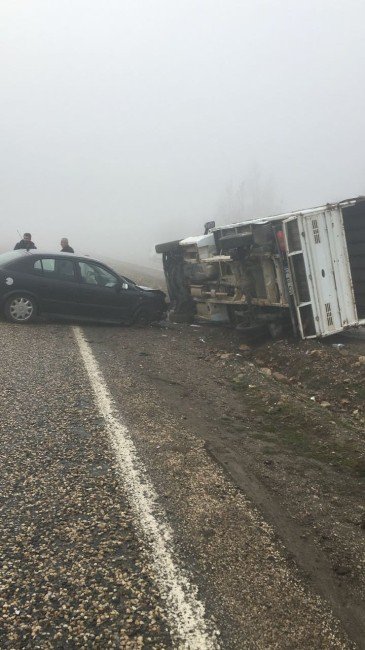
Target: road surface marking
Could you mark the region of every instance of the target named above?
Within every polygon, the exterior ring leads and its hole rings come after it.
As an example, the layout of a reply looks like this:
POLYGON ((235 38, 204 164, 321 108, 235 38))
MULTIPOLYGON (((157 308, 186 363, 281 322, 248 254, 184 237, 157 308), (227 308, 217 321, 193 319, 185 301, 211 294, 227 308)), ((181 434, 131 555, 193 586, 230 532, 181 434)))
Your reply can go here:
POLYGON ((147 476, 145 469, 138 455, 127 428, 121 421, 99 366, 80 328, 73 326, 73 331, 96 399, 96 403, 105 423, 116 458, 120 474, 141 529, 151 548, 151 558, 161 596, 165 599, 169 626, 172 638, 179 648, 191 650, 216 650, 220 647, 217 638, 218 632, 211 625, 207 625, 204 604, 196 597, 197 589, 174 561, 172 530, 165 520, 162 510, 157 504, 158 500, 157 495, 147 476))

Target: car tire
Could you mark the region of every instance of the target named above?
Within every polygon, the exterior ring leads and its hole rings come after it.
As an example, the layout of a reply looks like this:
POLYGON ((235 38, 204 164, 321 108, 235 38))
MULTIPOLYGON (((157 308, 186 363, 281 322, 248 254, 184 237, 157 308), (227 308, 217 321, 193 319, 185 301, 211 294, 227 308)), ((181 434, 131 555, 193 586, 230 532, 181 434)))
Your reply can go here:
POLYGON ((171 310, 168 314, 168 319, 170 322, 181 323, 190 323, 188 324, 194 323, 194 314, 187 312, 177 313, 173 310, 171 310))
POLYGON ((12 296, 6 301, 4 311, 6 319, 11 322, 19 324, 26 324, 34 320, 38 310, 35 298, 26 294, 20 293, 12 296))
POLYGON ((151 323, 151 319, 146 309, 139 309, 135 315, 133 320, 133 324, 142 327, 149 325, 151 323))

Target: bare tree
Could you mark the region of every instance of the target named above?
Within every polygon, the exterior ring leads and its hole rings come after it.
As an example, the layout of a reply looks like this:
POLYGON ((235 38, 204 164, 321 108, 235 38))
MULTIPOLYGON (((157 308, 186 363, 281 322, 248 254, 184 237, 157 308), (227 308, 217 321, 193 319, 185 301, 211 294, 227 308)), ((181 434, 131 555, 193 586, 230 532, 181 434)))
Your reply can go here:
POLYGON ((273 183, 268 177, 263 176, 257 166, 254 166, 247 175, 245 179, 236 185, 232 183, 227 186, 223 196, 218 204, 217 215, 217 223, 233 223, 245 220, 251 218, 267 216, 279 212, 281 206, 276 194, 273 183))

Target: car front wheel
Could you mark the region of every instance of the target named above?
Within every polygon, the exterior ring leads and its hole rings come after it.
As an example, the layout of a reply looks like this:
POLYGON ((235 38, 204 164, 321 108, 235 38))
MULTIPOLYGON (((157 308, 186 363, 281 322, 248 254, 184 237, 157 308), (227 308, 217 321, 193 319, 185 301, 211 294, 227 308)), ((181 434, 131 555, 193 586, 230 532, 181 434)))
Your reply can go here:
POLYGON ((18 294, 10 297, 7 301, 4 308, 6 319, 12 322, 24 324, 32 321, 36 315, 37 311, 36 301, 30 296, 22 294, 18 294))
POLYGON ((146 326, 151 323, 151 318, 148 312, 145 308, 140 308, 136 313, 134 316, 133 323, 135 325, 142 327, 146 326))

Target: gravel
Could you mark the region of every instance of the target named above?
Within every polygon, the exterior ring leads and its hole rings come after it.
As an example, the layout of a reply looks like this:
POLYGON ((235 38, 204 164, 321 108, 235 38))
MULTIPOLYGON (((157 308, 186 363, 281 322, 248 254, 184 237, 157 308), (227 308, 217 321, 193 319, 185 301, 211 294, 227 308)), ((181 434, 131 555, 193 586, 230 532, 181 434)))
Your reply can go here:
MULTIPOLYGON (((185 648, 174 644, 168 631, 166 605, 158 590, 148 546, 141 534, 118 475, 101 416, 97 411, 70 326, 45 323, 21 328, 0 322, 0 411, 0 534, 1 538, 0 615, 0 648, 185 648)), ((280 526, 271 525, 233 479, 234 469, 241 477, 259 458, 265 474, 276 471, 279 460, 254 454, 250 432, 264 423, 266 415, 255 411, 253 396, 271 380, 285 414, 287 383, 253 368, 251 350, 213 349, 209 331, 204 330, 204 344, 201 329, 178 327, 165 330, 92 326, 83 328, 123 421, 127 424, 141 458, 158 493, 161 506, 174 532, 174 540, 181 562, 197 585, 197 595, 206 605, 207 615, 220 631, 221 647, 227 650, 283 648, 317 650, 356 648, 326 601, 290 557, 280 537, 280 526), (234 366, 238 384, 228 380, 230 364, 234 366), (248 453, 245 466, 234 450, 248 453), (214 432, 214 454, 209 439, 209 432, 214 432)), ((347 579, 350 564, 341 557, 335 569, 340 580, 347 579)), ((317 509, 322 503, 318 484, 312 499, 317 509)), ((288 477, 282 469, 276 484, 288 477)), ((308 519, 314 516, 306 503, 308 519)))
POLYGON ((0 323, 1 340, 0 397, 1 417, 0 478, 0 644, 1 648, 170 648, 171 644, 165 620, 164 605, 159 595, 146 551, 136 534, 129 507, 115 473, 114 463, 100 418, 94 407, 90 389, 69 327, 50 324, 21 327, 0 323))

